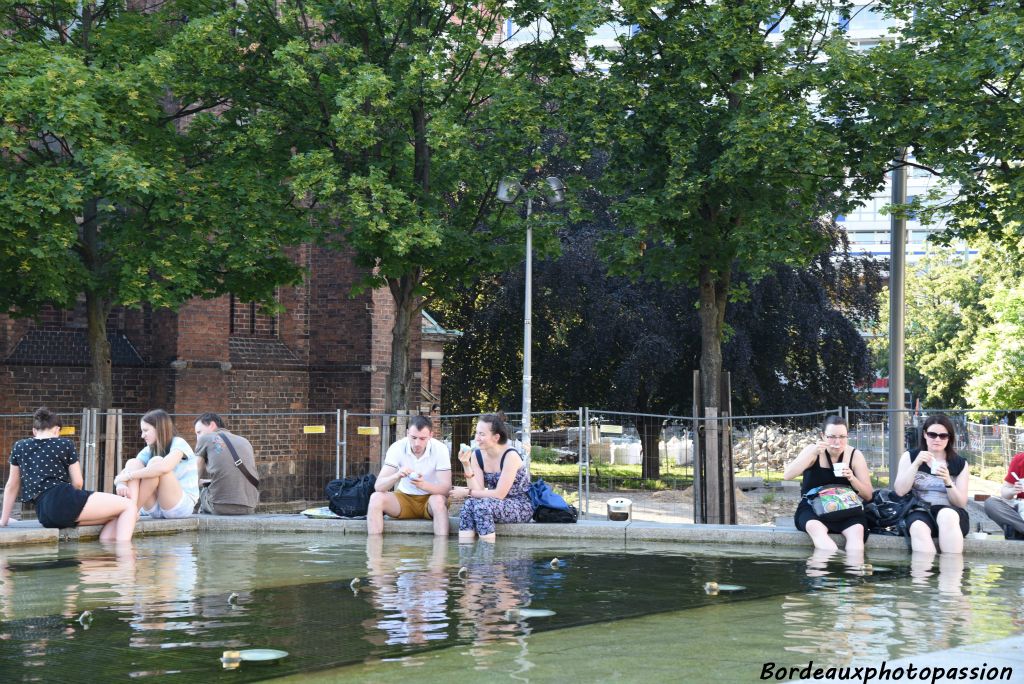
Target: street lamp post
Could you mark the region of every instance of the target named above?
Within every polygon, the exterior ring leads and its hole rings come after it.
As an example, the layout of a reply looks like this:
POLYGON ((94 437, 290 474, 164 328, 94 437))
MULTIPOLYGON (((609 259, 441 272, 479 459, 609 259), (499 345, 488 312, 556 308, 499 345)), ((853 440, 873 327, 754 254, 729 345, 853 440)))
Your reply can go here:
MULTIPOLYGON (((531 416, 532 406, 531 387, 532 383, 531 364, 532 330, 532 225, 530 220, 534 196, 534 192, 526 192, 526 229, 525 278, 523 342, 522 415, 522 443, 527 452, 531 443, 531 416)), ((524 193, 525 187, 517 181, 503 180, 498 184, 497 199, 505 204, 512 204, 524 193)), ((548 204, 556 204, 564 200, 564 183, 555 176, 545 178, 545 199, 548 204)))
MULTIPOLYGON (((889 398, 888 402, 889 430, 889 448, 888 459, 890 482, 894 481, 901 456, 905 448, 905 368, 904 364, 905 344, 905 284, 906 252, 906 217, 904 212, 893 212, 891 219, 889 282, 890 298, 889 335, 889 398)), ((904 163, 908 151, 904 147, 891 172, 892 194, 891 200, 894 205, 906 204, 907 199, 907 169, 904 163)))

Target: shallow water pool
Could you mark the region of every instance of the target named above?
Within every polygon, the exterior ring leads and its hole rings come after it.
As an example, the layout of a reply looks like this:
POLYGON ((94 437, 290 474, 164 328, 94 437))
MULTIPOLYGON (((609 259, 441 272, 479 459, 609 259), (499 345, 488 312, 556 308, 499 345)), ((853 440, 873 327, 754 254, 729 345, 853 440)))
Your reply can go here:
POLYGON ((47 550, 27 548, 0 551, 0 678, 4 681, 122 681, 241 682, 286 677, 318 681, 451 681, 455 677, 534 681, 757 681, 764 662, 805 666, 809 660, 834 665, 884 660, 1015 635, 1024 631, 1024 569, 1016 564, 956 558, 869 557, 865 564, 775 550, 667 545, 634 546, 514 540, 468 545, 421 536, 374 539, 293 534, 227 538, 214 535, 142 538, 122 547, 85 543, 47 550), (224 671, 219 660, 224 650, 279 648, 291 654, 278 664, 244 663, 238 670, 224 671), (734 592, 706 593, 707 582, 744 587, 734 592))

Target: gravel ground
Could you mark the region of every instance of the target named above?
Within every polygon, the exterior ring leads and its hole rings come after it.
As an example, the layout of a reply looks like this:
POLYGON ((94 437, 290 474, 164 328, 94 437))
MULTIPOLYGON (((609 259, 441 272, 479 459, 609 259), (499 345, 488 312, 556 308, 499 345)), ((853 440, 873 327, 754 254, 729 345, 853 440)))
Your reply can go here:
MULTIPOLYGON (((633 519, 658 522, 693 523, 693 499, 692 488, 681 490, 647 491, 630 490, 620 491, 599 491, 591 489, 587 518, 605 519, 607 511, 607 502, 614 498, 627 498, 633 502, 633 519)), ((799 486, 761 488, 749 491, 736 491, 738 523, 746 525, 758 525, 791 524, 792 516, 800 500, 799 486)), ((973 501, 973 494, 997 494, 1000 484, 972 477, 969 491, 972 497, 969 508, 973 530, 980 521, 988 531, 997 531, 996 526, 983 515, 981 503, 973 501)))

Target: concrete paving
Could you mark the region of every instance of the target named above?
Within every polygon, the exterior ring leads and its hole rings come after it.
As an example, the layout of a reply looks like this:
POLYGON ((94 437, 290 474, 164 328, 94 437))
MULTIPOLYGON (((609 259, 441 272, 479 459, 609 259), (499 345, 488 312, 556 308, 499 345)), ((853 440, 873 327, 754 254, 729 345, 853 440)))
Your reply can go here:
MULTIPOLYGON (((609 540, 624 542, 676 542, 706 544, 716 543, 811 549, 812 545, 806 535, 794 529, 776 526, 729 526, 632 521, 583 520, 576 524, 540 524, 536 523, 497 525, 498 537, 546 539, 609 540)), ((366 520, 346 519, 312 519, 296 514, 258 514, 249 516, 195 516, 178 520, 150 520, 142 518, 136 528, 136 536, 162 535, 195 530, 201 534, 226 532, 258 534, 268 532, 320 533, 354 535, 366 535, 366 520)), ((97 539, 101 527, 93 526, 55 530, 42 528, 36 520, 26 521, 12 521, 8 527, 0 529, 0 547, 33 544, 54 544, 64 541, 97 539)), ((1005 541, 1000 535, 990 535, 984 539, 966 539, 965 555, 1024 558, 1024 541, 1005 541)), ((432 523, 425 520, 408 521, 386 520, 384 533, 401 534, 432 534, 432 523)), ((904 538, 873 535, 867 541, 867 550, 907 551, 904 538)), ((457 534, 458 519, 451 518, 451 535, 457 534)), ((844 539, 834 534, 840 546, 844 539)))

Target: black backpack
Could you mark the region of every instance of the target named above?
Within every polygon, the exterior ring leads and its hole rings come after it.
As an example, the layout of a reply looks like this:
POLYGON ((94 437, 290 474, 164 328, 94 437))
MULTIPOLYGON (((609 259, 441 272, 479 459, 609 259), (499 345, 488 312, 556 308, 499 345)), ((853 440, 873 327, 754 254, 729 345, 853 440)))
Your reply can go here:
POLYGON ((576 523, 578 516, 577 509, 573 506, 567 504, 567 508, 556 508, 544 505, 537 506, 534 510, 533 521, 540 523, 576 523))
POLYGON ((873 534, 896 536, 908 536, 906 525, 906 517, 913 512, 923 512, 930 515, 930 507, 911 492, 899 497, 892 489, 879 489, 874 491, 871 501, 865 505, 865 514, 869 532, 873 534))
POLYGON ((373 473, 358 477, 352 477, 333 480, 326 485, 325 492, 330 510, 339 516, 353 518, 366 516, 371 495, 374 491, 376 477, 373 473))

